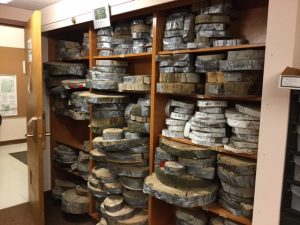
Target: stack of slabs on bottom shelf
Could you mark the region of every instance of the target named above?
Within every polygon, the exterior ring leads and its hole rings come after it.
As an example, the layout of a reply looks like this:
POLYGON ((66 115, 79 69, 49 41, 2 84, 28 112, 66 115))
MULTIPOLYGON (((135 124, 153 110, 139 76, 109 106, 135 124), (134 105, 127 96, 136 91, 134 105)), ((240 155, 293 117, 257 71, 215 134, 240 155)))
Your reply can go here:
POLYGON ((233 156, 218 154, 217 158, 218 168, 218 176, 221 182, 221 187, 222 187, 219 191, 219 205, 226 209, 235 215, 241 216, 252 217, 253 206, 255 185, 256 161, 250 159, 233 156))
POLYGON ((82 187, 78 185, 74 189, 70 189, 66 191, 62 194, 62 203, 61 207, 64 212, 70 214, 84 214, 89 212, 89 205, 90 199, 88 195, 88 192, 82 187))
POLYGON ((155 173, 147 177, 144 184, 144 193, 147 193, 157 198, 178 206, 188 208, 204 206, 213 202, 216 198, 218 188, 218 184, 215 179, 215 175, 216 153, 206 148, 191 145, 169 140, 165 138, 160 138, 159 153, 155 154, 160 157, 155 159, 156 166, 155 167, 155 173), (170 162, 168 159, 174 160, 170 162))

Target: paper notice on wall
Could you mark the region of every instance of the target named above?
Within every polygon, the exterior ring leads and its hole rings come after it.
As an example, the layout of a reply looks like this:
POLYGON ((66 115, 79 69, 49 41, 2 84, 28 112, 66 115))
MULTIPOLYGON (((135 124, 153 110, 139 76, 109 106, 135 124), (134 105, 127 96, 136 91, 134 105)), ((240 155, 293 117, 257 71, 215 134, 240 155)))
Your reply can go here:
POLYGON ((16 116, 17 114, 17 82, 16 75, 12 75, 0 74, 0 114, 3 116, 16 116))

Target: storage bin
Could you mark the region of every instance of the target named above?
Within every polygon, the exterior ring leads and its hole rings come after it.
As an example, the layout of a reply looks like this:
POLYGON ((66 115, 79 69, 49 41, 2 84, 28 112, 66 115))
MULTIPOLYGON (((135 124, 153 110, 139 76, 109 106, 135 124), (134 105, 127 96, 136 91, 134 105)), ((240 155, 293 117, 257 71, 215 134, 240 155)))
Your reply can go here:
POLYGON ((291 187, 292 197, 291 208, 300 212, 300 187, 292 184, 291 187))
POLYGON ((294 156, 294 165, 295 163, 294 172, 294 180, 299 181, 300 181, 300 156, 294 156))

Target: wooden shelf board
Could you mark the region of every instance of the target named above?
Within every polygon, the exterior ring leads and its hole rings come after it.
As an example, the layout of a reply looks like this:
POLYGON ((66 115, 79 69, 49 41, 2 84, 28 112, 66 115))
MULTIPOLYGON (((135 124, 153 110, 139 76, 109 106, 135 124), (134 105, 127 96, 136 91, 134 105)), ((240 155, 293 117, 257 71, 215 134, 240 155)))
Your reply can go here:
POLYGON ((190 95, 172 93, 165 93, 157 92, 157 94, 167 95, 185 97, 198 99, 207 100, 219 100, 236 101, 244 101, 259 102, 261 101, 261 97, 253 96, 210 96, 198 94, 188 94, 190 95))
POLYGON ((60 139, 57 138, 55 141, 61 144, 62 144, 75 148, 79 150, 86 151, 83 148, 83 143, 78 142, 80 141, 76 142, 74 140, 60 139))
POLYGON ((73 175, 81 178, 84 179, 80 174, 79 171, 75 170, 77 171, 72 171, 71 169, 59 167, 60 166, 53 166, 58 169, 66 172, 73 175))
POLYGON ((92 89, 92 93, 94 90, 97 94, 97 91, 101 91, 102 93, 100 94, 107 93, 127 93, 142 94, 149 94, 152 92, 148 91, 142 91, 126 90, 121 91, 115 90, 104 90, 92 89))
POLYGON ((202 207, 203 210, 211 212, 220 216, 224 218, 232 220, 240 223, 246 225, 251 225, 252 223, 252 221, 250 219, 243 216, 237 216, 232 214, 232 213, 225 209, 221 207, 216 203, 213 203, 206 206, 202 207))
POLYGON ((98 59, 145 59, 149 58, 149 60, 152 56, 152 53, 147 53, 148 52, 144 53, 130 54, 115 55, 107 56, 94 56, 93 58, 97 60, 98 59))
POLYGON ((186 144, 190 145, 203 147, 207 147, 211 150, 216 151, 218 152, 227 154, 242 157, 252 159, 257 159, 257 155, 255 154, 247 154, 235 153, 224 150, 224 147, 210 147, 201 145, 193 144, 191 140, 184 138, 172 138, 166 137, 162 135, 159 135, 160 138, 168 139, 174 141, 175 141, 186 144))
POLYGON ((89 213, 90 216, 97 221, 101 220, 100 219, 99 214, 96 212, 92 213, 89 213))
POLYGON ((85 56, 83 57, 78 58, 68 59, 57 60, 55 61, 62 62, 74 62, 81 61, 85 61, 89 60, 89 56, 85 56))
POLYGON ((250 49, 255 48, 264 48, 265 46, 265 44, 244 44, 242 45, 231 46, 217 47, 204 48, 196 49, 187 49, 181 50, 165 51, 161 51, 157 53, 160 55, 176 54, 193 53, 203 53, 216 52, 232 50, 250 49))

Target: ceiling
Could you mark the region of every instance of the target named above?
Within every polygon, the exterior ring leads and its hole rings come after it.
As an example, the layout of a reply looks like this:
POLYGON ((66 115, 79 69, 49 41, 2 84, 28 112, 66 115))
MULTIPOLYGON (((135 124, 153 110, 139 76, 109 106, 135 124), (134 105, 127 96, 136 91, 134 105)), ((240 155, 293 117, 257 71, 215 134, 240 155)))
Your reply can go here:
POLYGON ((12 1, 6 4, 7 5, 12 7, 24 9, 31 10, 37 10, 43 8, 59 1, 61 0, 12 0, 12 1))

